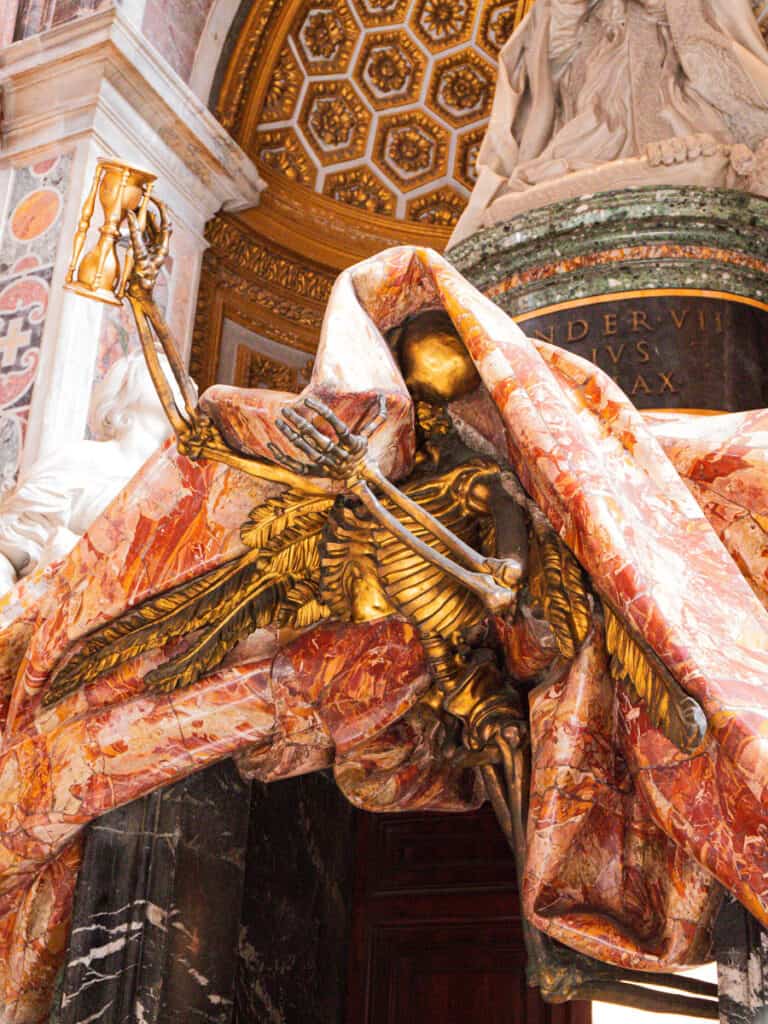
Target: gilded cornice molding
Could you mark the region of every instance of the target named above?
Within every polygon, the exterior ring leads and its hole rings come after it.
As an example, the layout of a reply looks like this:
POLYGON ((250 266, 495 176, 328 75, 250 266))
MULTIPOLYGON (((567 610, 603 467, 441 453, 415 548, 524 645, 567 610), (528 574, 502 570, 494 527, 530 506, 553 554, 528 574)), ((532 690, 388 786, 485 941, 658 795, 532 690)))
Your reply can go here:
POLYGON ((218 216, 211 221, 205 234, 210 245, 229 266, 241 273, 245 273, 270 284, 275 284, 298 296, 315 300, 324 304, 330 296, 332 280, 319 269, 313 270, 306 264, 289 255, 280 253, 253 235, 238 221, 225 216, 218 216))
POLYGON ((334 277, 333 272, 295 256, 252 232, 248 224, 233 216, 221 215, 211 221, 205 234, 210 245, 203 259, 189 369, 201 390, 217 380, 224 320, 230 319, 256 333, 312 355, 317 345, 325 306, 330 294, 334 277))

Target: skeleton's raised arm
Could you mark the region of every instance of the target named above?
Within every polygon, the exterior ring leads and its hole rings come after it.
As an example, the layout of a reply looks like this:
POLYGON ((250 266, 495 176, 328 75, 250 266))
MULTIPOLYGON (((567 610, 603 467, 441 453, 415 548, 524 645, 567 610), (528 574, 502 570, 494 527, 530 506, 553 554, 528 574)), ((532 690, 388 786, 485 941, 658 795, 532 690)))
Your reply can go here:
POLYGON ((326 476, 344 482, 347 489, 361 500, 374 518, 425 559, 452 576, 474 593, 491 611, 500 612, 508 608, 515 598, 514 587, 522 576, 523 564, 519 559, 490 559, 465 543, 430 513, 402 492, 386 478, 368 452, 368 439, 383 421, 384 409, 382 401, 375 416, 356 435, 321 401, 307 397, 305 406, 336 433, 335 441, 306 417, 289 408, 283 410, 284 419, 277 420, 277 426, 288 440, 311 461, 303 462, 271 445, 270 450, 278 463, 293 472, 308 477, 326 476), (383 506, 369 484, 379 490, 400 509, 421 524, 461 562, 445 557, 411 533, 403 523, 383 506))

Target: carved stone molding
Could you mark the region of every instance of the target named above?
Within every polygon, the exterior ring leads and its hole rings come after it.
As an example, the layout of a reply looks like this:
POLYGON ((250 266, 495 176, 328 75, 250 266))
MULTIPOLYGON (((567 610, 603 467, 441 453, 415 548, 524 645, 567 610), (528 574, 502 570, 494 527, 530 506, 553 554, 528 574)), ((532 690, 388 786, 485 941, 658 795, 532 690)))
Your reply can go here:
MULTIPOLYGON (((202 390, 217 381, 219 369, 223 325, 227 318, 266 338, 305 352, 311 357, 316 348, 324 310, 333 282, 333 272, 299 259, 254 232, 236 216, 220 215, 211 221, 206 232, 209 248, 204 255, 190 363, 192 375, 202 390)), ((236 371, 237 383, 243 386, 258 386, 257 371, 242 364, 236 371)), ((294 375, 291 379, 295 386, 299 381, 295 367, 285 367, 294 375)))

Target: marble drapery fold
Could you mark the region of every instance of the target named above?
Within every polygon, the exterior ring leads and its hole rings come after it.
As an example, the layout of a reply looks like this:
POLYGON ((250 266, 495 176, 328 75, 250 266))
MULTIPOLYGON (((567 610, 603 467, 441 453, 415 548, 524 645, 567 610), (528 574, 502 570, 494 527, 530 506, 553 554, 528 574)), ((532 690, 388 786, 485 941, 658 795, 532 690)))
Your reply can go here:
POLYGON ((478 155, 478 178, 469 203, 453 235, 451 244, 524 210, 584 194, 635 185, 676 184, 743 187, 728 159, 731 145, 755 152, 768 136, 768 55, 748 0, 539 0, 501 50, 495 95, 489 125, 478 155))
MULTIPOLYGON (((388 419, 372 440, 374 454, 391 480, 408 476, 414 447, 411 401, 383 334, 411 315, 441 306, 449 313, 480 373, 484 385, 451 410, 466 439, 515 471, 528 495, 578 558, 599 598, 609 603, 705 710, 709 728, 699 748, 685 757, 652 723, 637 695, 607 679, 600 613, 571 666, 533 692, 533 784, 523 907, 537 926, 575 948, 620 965, 657 969, 683 966, 703 955, 719 884, 731 889, 762 922, 768 923, 766 783, 768 779, 768 623, 765 566, 758 544, 768 518, 768 484, 761 464, 766 413, 716 418, 642 417, 605 373, 567 352, 527 339, 511 320, 429 249, 394 248, 342 274, 334 289, 308 394, 320 397, 345 418, 358 419, 378 393, 386 397, 388 419)), ((27 1024, 40 1022, 66 930, 81 828, 107 810, 229 755, 239 755, 246 770, 268 779, 335 764, 339 783, 362 807, 459 809, 477 804, 477 784, 440 763, 441 736, 414 709, 431 680, 412 624, 396 615, 369 625, 322 622, 281 648, 273 631, 259 632, 234 649, 218 669, 185 691, 164 695, 143 692, 142 678, 173 651, 152 651, 44 708, 41 701, 52 670, 92 630, 152 596, 242 553, 240 526, 277 488, 219 464, 189 461, 171 442, 147 463, 56 570, 24 581, 1 605, 0 664, 5 725, 0 755, 0 1021, 27 1024)), ((215 387, 200 402, 235 449, 268 459, 276 413, 296 395, 215 387)), ((548 657, 530 623, 506 644, 510 676, 533 681, 548 657)))

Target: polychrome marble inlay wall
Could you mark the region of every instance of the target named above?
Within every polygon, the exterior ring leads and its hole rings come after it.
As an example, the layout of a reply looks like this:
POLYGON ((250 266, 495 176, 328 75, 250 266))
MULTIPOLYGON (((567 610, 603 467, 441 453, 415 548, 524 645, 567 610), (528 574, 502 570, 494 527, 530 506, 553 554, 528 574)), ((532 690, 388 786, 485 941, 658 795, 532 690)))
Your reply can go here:
POLYGON ((60 215, 64 204, 71 171, 71 154, 67 152, 28 165, 10 169, 7 196, 7 214, 0 225, 0 367, 0 481, 6 485, 14 480, 22 450, 37 371, 49 300, 50 288, 59 241, 60 215))

